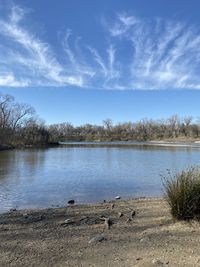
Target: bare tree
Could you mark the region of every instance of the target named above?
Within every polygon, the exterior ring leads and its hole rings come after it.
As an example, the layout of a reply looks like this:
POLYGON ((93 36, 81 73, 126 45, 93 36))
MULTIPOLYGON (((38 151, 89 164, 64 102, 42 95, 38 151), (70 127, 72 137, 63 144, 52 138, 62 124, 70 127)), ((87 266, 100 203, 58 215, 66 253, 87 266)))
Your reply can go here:
POLYGON ((176 113, 175 115, 173 115, 168 119, 169 125, 170 134, 171 136, 169 137, 178 137, 180 132, 180 127, 181 123, 180 119, 176 113))
POLYGON ((113 123, 111 119, 110 118, 106 118, 108 119, 103 120, 103 124, 105 128, 109 131, 112 129, 113 123))
POLYGON ((191 129, 191 124, 193 117, 191 116, 185 116, 183 119, 183 127, 182 131, 186 137, 190 135, 192 128, 191 129))
POLYGON ((34 110, 30 105, 26 104, 20 104, 15 102, 14 97, 11 96, 6 94, 0 94, 0 141, 1 145, 4 142, 9 142, 14 133, 17 129, 17 128, 22 127, 24 122, 25 122, 25 119, 33 115, 34 114, 34 110))
POLYGON ((45 126, 45 124, 43 120, 36 118, 28 118, 30 119, 26 120, 24 124, 22 129, 20 129, 20 135, 23 145, 31 145, 38 146, 45 145, 48 143, 49 139, 49 133, 45 126))

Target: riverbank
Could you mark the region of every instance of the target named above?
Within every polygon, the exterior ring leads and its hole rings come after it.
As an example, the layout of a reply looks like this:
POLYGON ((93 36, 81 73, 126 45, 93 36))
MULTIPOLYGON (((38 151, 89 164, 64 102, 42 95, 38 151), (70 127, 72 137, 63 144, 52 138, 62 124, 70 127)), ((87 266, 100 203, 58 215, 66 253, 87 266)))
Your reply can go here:
POLYGON ((120 200, 94 205, 69 206, 65 208, 52 209, 28 211, 15 211, 0 215, 0 266, 102 266, 141 266, 145 267, 158 266, 200 266, 200 247, 198 246, 200 239, 200 225, 196 222, 189 223, 185 222, 173 222, 166 202, 162 199, 152 199, 120 200), (109 218, 107 225, 105 218, 109 218))
POLYGON ((19 144, 15 146, 13 145, 0 145, 0 151, 2 151, 14 149, 21 149, 36 148, 45 148, 58 147, 60 145, 59 142, 47 142, 49 143, 34 145, 19 145, 19 144))
POLYGON ((10 145, 0 145, 0 151, 2 151, 14 149, 14 147, 10 145))
POLYGON ((0 151, 8 150, 17 148, 18 149, 40 148, 50 148, 62 146, 75 147, 126 147, 130 147, 141 146, 146 147, 150 146, 161 147, 175 147, 196 148, 200 148, 200 142, 199 140, 193 141, 195 140, 175 140, 177 141, 165 140, 161 141, 157 140, 153 140, 151 141, 99 141, 83 141, 78 142, 74 141, 60 142, 50 142, 45 144, 31 145, 20 145, 14 146, 4 145, 0 145, 0 151))
POLYGON ((99 142, 60 142, 61 147, 62 146, 75 147, 135 147, 139 146, 144 147, 153 147, 151 146, 158 147, 177 147, 193 148, 200 148, 200 141, 181 141, 183 140, 177 141, 159 141, 155 140, 157 141, 119 141, 99 142))

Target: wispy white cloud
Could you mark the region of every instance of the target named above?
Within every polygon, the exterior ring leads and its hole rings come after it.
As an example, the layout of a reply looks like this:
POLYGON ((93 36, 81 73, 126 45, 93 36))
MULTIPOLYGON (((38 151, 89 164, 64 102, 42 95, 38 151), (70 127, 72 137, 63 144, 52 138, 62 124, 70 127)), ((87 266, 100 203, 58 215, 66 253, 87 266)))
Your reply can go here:
POLYGON ((25 11, 25 10, 17 6, 14 6, 11 8, 11 12, 9 16, 10 20, 10 21, 12 24, 16 24, 20 22, 23 18, 26 12, 25 11))
MULTIPOLYGON (((118 69, 118 65, 116 61, 116 56, 115 58, 116 50, 111 43, 105 50, 105 54, 104 58, 102 57, 96 49, 92 47, 88 47, 88 48, 91 53, 92 57, 90 61, 96 62, 97 66, 94 66, 96 70, 96 74, 94 78, 96 79, 95 83, 96 82, 99 77, 99 84, 98 82, 96 87, 94 84, 94 88, 112 89, 116 89, 116 83, 118 80, 120 76, 120 70, 118 69)), ((92 65, 94 64, 93 62, 92 65)))
POLYGON ((138 20, 137 18, 133 16, 129 16, 124 13, 121 13, 117 14, 117 22, 116 20, 112 26, 108 28, 111 35, 114 37, 125 35, 131 28, 136 26, 138 24, 138 20))
POLYGON ((117 37, 121 39, 126 40, 132 45, 132 57, 129 63, 130 65, 129 86, 134 89, 183 89, 187 88, 200 89, 200 79, 198 74, 198 70, 200 66, 200 33, 199 28, 188 26, 184 23, 173 21, 161 21, 163 20, 147 21, 137 18, 128 16, 125 14, 120 14, 116 22, 108 28, 111 35, 115 38, 117 37))
POLYGON ((200 89, 200 78, 199 74, 200 62, 200 29, 196 26, 189 26, 185 23, 176 21, 168 21, 160 19, 150 20, 143 19, 124 13, 120 13, 115 16, 112 23, 106 23, 105 32, 105 40, 110 40, 105 47, 102 41, 102 47, 101 51, 95 47, 87 43, 83 43, 80 37, 74 37, 72 30, 67 30, 63 39, 62 45, 63 61, 59 62, 58 57, 51 46, 40 39, 27 28, 23 25, 27 15, 27 11, 14 5, 7 19, 0 19, 0 86, 26 87, 31 86, 76 86, 84 88, 125 90, 144 89, 200 89))
POLYGON ((63 67, 56 59, 53 54, 49 45, 41 41, 22 27, 19 22, 23 19, 24 14, 23 10, 17 7, 13 7, 12 12, 10 16, 8 21, 0 20, 0 26, 1 30, 0 35, 4 37, 9 43, 11 48, 7 48, 6 59, 5 54, 1 53, 0 56, 0 64, 4 65, 4 73, 8 72, 5 77, 11 77, 9 73, 11 70, 17 74, 15 79, 19 79, 20 83, 14 82, 12 78, 7 79, 0 77, 0 85, 5 86, 5 80, 12 82, 6 84, 9 86, 18 86, 27 85, 27 82, 30 86, 45 85, 52 85, 56 86, 63 85, 70 85, 83 86, 83 78, 75 73, 71 74, 67 73, 63 67), (4 64, 6 60, 7 64, 4 64))
POLYGON ((109 67, 109 79, 118 78, 119 78, 120 74, 118 70, 115 69, 115 55, 116 51, 112 45, 108 48, 107 53, 108 53, 109 67))
POLYGON ((108 72, 107 67, 104 61, 97 51, 97 50, 91 47, 88 47, 88 48, 93 56, 93 60, 99 65, 101 72, 105 75, 103 76, 107 76, 108 72))
POLYGON ((29 86, 29 82, 25 80, 24 79, 20 81, 21 80, 16 79, 16 77, 12 74, 14 73, 8 73, 4 74, 0 73, 0 86, 5 86, 18 87, 22 87, 29 86))

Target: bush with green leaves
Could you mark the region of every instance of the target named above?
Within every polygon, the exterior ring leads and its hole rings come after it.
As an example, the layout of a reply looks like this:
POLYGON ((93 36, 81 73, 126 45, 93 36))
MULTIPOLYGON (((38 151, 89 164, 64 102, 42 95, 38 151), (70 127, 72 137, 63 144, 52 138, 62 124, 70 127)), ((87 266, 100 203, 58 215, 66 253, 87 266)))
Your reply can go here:
POLYGON ((171 210, 171 213, 174 219, 181 220, 200 219, 200 169, 196 167, 193 167, 189 169, 181 172, 173 176, 169 173, 167 176, 163 177, 164 193, 171 210))

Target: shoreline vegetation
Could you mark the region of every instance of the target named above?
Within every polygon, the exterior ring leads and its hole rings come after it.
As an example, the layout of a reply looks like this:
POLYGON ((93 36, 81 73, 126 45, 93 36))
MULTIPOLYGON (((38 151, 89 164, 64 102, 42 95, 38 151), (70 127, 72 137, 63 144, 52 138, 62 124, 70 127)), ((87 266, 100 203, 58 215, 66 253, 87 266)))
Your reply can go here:
POLYGON ((0 93, 0 150, 4 150, 7 148, 18 148, 45 147, 59 145, 60 142, 94 142, 99 144, 105 142, 109 142, 113 144, 116 142, 124 142, 124 144, 129 144, 132 142, 138 142, 137 144, 170 146, 174 145, 175 146, 191 146, 195 144, 195 147, 200 141, 200 118, 193 119, 192 116, 179 117, 178 115, 173 115, 166 119, 151 119, 145 118, 138 121, 121 122, 114 124, 111 119, 107 119, 103 120, 101 125, 96 125, 87 123, 79 126, 75 126, 69 122, 65 122, 56 124, 46 125, 45 122, 36 115, 34 108, 27 104, 18 104, 12 96, 0 93))
POLYGON ((142 199, 119 200, 91 205, 69 205, 63 208, 54 208, 42 210, 26 210, 14 211, 0 215, 0 236, 1 240, 0 249, 0 265, 5 266, 9 265, 18 266, 98 266, 141 266, 145 267, 162 266, 198 266, 200 262, 200 247, 196 245, 200 240, 200 226, 198 222, 194 221, 175 221, 171 218, 169 207, 163 198, 140 198, 142 199))

